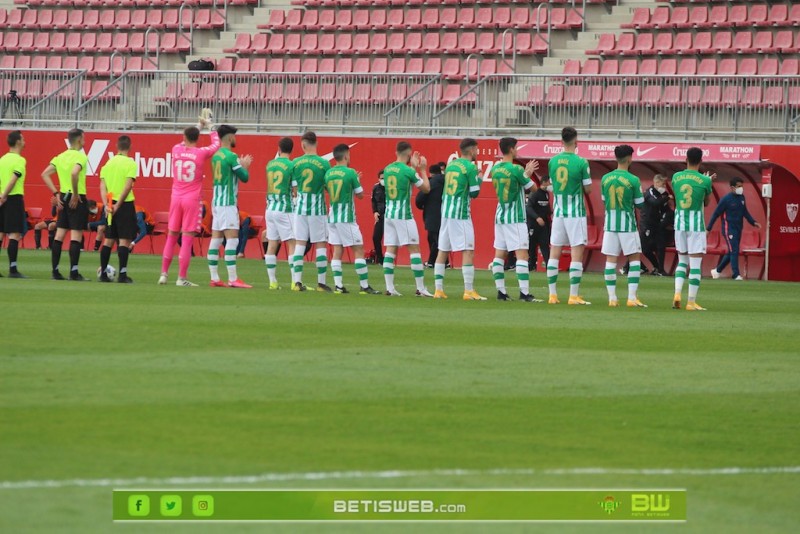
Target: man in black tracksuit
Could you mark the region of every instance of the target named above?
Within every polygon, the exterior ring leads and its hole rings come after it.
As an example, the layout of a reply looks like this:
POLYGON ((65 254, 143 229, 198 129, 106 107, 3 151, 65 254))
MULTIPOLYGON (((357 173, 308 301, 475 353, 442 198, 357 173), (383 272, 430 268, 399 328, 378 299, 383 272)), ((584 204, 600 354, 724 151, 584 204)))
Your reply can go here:
POLYGON ((672 198, 666 188, 666 179, 660 174, 654 177, 653 185, 643 194, 645 202, 640 222, 640 232, 643 255, 652 263, 652 275, 662 276, 666 275, 664 263, 668 236, 667 225, 671 215, 671 209, 669 203, 672 198))
POLYGON ((438 239, 441 223, 441 212, 442 198, 444 186, 444 178, 442 171, 444 167, 444 163, 433 165, 429 168, 430 178, 430 191, 427 193, 419 192, 416 197, 415 202, 417 208, 423 210, 423 215, 424 225, 426 230, 430 253, 426 266, 432 268, 435 263, 438 252, 438 239))
POLYGON ((552 189, 550 178, 546 176, 541 179, 540 186, 536 191, 528 195, 526 207, 526 216, 529 233, 529 253, 530 257, 529 270, 537 270, 537 248, 540 248, 545 265, 549 259, 550 253, 550 242, 552 209, 550 202, 550 196, 552 189))
POLYGON ((379 173, 379 182, 374 185, 372 190, 371 197, 372 209, 375 222, 373 232, 373 242, 375 253, 375 263, 379 265, 383 264, 383 250, 382 243, 384 231, 384 217, 386 205, 385 194, 385 189, 383 175, 383 169, 379 173))

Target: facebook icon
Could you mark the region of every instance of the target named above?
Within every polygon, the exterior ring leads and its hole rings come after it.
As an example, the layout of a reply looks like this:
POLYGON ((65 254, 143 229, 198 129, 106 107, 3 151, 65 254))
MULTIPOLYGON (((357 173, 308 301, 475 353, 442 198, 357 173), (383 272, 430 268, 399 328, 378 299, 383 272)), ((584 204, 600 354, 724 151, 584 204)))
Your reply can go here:
POLYGON ((128 499, 128 515, 135 517, 144 517, 149 515, 150 511, 150 498, 146 495, 139 494, 135 495, 130 495, 128 499))

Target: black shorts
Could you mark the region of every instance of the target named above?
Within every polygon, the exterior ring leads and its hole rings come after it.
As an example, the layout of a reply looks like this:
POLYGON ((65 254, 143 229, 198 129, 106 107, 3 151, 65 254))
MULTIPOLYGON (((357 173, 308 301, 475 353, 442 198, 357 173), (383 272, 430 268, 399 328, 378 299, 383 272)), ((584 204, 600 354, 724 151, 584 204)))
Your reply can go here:
POLYGON ((112 224, 106 229, 106 239, 134 240, 138 233, 138 227, 134 202, 123 202, 112 218, 112 224))
POLYGON ((23 195, 10 195, 5 202, 0 208, 0 233, 22 233, 25 229, 25 221, 26 217, 24 204, 23 195))
POLYGON ((86 231, 88 224, 88 207, 85 195, 80 195, 80 200, 77 207, 74 209, 69 208, 69 194, 62 194, 62 198, 64 205, 57 219, 57 228, 86 231))

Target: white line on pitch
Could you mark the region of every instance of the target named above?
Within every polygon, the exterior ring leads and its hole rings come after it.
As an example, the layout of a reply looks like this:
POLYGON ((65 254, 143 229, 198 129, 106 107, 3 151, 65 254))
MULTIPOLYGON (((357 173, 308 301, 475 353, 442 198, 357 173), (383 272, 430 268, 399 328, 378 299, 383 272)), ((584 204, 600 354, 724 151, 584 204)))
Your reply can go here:
POLYGON ((375 480, 420 477, 506 476, 531 476, 536 475, 553 476, 576 475, 582 476, 597 475, 670 476, 723 476, 756 474, 800 474, 800 466, 786 466, 782 467, 728 467, 703 469, 687 468, 661 468, 639 469, 590 467, 586 468, 536 469, 516 468, 479 470, 463 469, 410 470, 317 472, 303 473, 267 473, 255 475, 177 477, 155 478, 124 478, 6 481, 0 482, 0 490, 77 487, 111 487, 120 488, 150 485, 167 486, 231 484, 251 484, 267 482, 371 479, 375 480))

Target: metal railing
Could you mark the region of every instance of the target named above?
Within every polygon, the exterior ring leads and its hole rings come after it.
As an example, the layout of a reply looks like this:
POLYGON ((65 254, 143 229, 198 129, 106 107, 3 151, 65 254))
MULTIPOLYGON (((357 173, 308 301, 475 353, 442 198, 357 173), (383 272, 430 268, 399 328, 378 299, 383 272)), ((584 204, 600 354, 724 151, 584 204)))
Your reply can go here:
POLYGON ((482 75, 479 61, 471 84, 451 93, 453 83, 440 75, 152 71, 128 71, 107 81, 87 77, 84 71, 0 70, 0 88, 3 96, 0 122, 39 127, 68 127, 176 130, 195 121, 200 107, 212 107, 219 122, 231 122, 246 130, 294 132, 309 128, 336 133, 439 135, 514 135, 553 137, 567 124, 580 128, 586 138, 745 140, 800 142, 800 78, 787 76, 706 76, 702 77, 605 75, 482 75))
POLYGON ((4 126, 37 124, 42 126, 68 124, 72 117, 71 112, 82 97, 84 71, 72 70, 7 69, 1 69, 0 74, 0 124, 4 126))

